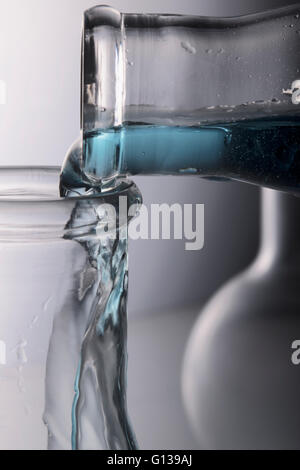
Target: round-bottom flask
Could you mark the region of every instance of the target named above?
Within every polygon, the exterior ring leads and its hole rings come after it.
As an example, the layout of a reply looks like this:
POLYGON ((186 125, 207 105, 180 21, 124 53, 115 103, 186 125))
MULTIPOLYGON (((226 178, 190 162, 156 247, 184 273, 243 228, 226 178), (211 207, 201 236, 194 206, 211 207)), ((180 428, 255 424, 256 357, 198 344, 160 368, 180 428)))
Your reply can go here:
POLYGON ((263 190, 262 215, 262 237, 261 248, 257 258, 249 268, 230 281, 212 298, 204 309, 192 332, 187 348, 183 368, 183 393, 187 412, 202 448, 215 449, 300 449, 300 366, 298 366, 297 341, 300 336, 300 202, 298 198, 270 190, 263 190))

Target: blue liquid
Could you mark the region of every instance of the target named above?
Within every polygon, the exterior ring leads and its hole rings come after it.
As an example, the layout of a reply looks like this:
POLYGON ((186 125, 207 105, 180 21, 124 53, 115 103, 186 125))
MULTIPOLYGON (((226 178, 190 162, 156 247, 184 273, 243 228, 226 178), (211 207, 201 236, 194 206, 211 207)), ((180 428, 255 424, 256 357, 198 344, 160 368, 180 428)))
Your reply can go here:
POLYGON ((220 127, 210 128, 155 127, 151 126, 130 126, 120 129, 90 134, 86 136, 84 144, 84 152, 85 156, 84 173, 95 176, 100 175, 110 177, 114 172, 120 175, 153 174, 203 173, 201 170, 206 171, 220 161, 224 152, 227 140, 230 136, 227 129, 220 127))
POLYGON ((226 177, 293 192, 300 192, 300 118, 287 117, 273 120, 262 119, 253 121, 247 120, 221 125, 194 127, 159 127, 147 125, 131 125, 118 129, 113 129, 103 132, 92 133, 85 135, 83 149, 84 153, 82 171, 87 178, 94 182, 104 178, 129 175, 162 174, 174 175, 187 174, 216 177, 226 177))

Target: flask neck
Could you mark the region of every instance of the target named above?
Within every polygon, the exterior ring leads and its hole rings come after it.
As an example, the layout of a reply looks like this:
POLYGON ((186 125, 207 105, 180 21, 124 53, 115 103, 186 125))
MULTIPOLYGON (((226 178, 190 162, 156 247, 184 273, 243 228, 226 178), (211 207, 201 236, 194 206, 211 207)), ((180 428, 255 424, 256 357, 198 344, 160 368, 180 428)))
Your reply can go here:
POLYGON ((261 246, 258 259, 269 265, 279 264, 284 267, 285 264, 298 266, 300 262, 300 199, 294 196, 276 191, 267 189, 262 189, 262 196, 261 231, 261 246))

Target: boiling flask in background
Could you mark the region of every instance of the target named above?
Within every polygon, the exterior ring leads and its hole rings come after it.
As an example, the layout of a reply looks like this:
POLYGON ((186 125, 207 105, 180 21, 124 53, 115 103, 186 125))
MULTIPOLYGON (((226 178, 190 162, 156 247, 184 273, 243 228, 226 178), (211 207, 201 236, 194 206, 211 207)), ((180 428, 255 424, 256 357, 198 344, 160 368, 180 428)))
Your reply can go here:
POLYGON ((217 292, 204 308, 192 332, 187 346, 183 368, 182 383, 185 406, 201 448, 216 449, 300 449, 300 409, 299 405, 300 383, 300 368, 295 360, 300 342, 300 202, 299 198, 265 188, 262 193, 262 213, 261 246, 257 257, 251 266, 231 280, 217 292))

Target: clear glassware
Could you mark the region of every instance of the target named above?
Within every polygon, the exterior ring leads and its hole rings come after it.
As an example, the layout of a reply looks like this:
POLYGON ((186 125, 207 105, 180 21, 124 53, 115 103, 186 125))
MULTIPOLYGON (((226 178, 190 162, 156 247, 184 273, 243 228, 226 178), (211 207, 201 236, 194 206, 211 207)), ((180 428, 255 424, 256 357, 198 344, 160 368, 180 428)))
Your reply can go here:
POLYGON ((4 450, 33 449, 133 449, 137 445, 127 417, 126 406, 126 360, 127 234, 127 219, 121 221, 119 216, 115 239, 107 229, 109 218, 105 212, 108 204, 118 212, 119 196, 130 205, 140 201, 140 195, 135 185, 128 181, 118 188, 118 194, 111 192, 61 199, 59 195, 59 168, 1 168, 0 173, 0 349, 0 448, 4 450))
POLYGON ((85 12, 82 53, 82 130, 83 134, 82 167, 85 176, 92 181, 126 175, 143 174, 176 174, 231 178, 293 192, 299 192, 299 178, 300 136, 299 129, 300 75, 299 51, 300 39, 300 4, 238 18, 211 18, 175 15, 123 14, 108 6, 97 6, 85 12))
POLYGON ((210 300, 201 313, 193 329, 187 346, 183 368, 182 383, 185 407, 202 449, 300 449, 300 419, 299 404, 300 382, 299 368, 292 361, 294 340, 299 346, 300 320, 299 312, 300 308, 299 286, 300 280, 300 202, 298 198, 264 188, 262 195, 261 247, 255 260, 246 270, 228 281, 210 300))

